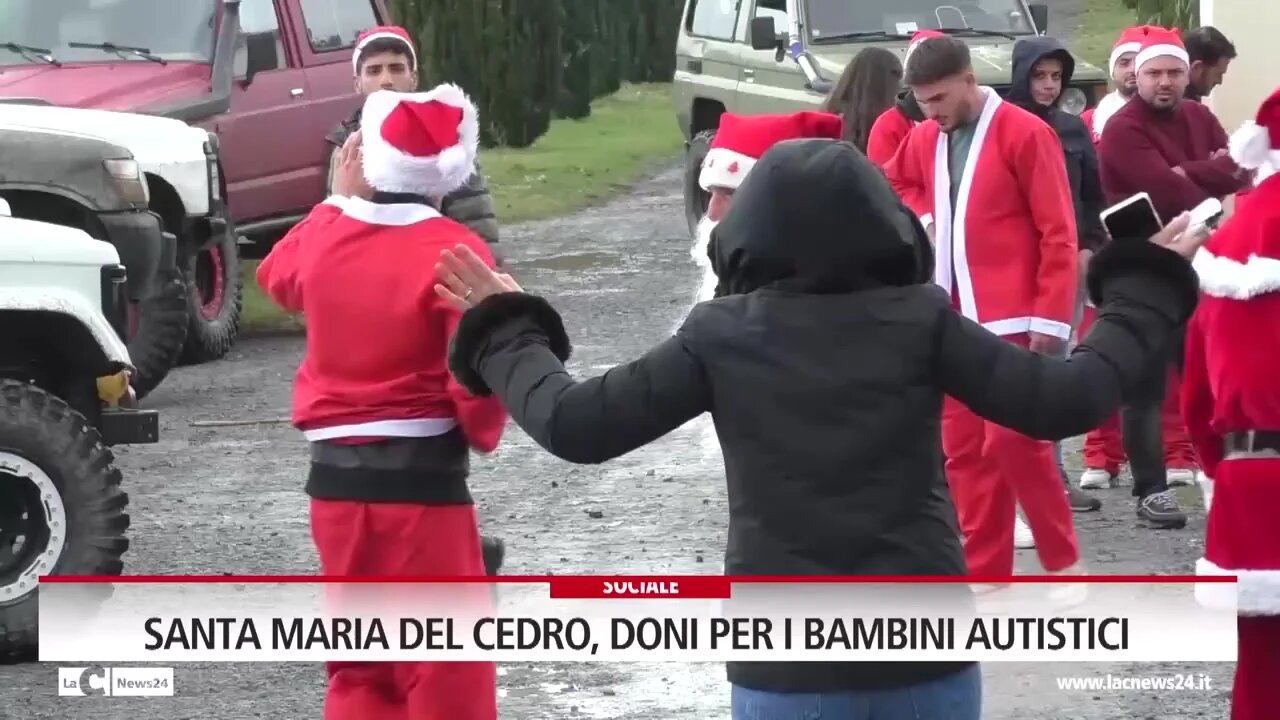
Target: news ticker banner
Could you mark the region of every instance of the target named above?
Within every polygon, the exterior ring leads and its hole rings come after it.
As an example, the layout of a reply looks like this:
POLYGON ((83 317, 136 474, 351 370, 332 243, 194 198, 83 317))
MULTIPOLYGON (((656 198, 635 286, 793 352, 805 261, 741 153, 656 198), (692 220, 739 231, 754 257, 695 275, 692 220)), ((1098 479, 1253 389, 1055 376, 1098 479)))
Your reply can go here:
MULTIPOLYGON (((1235 661, 1237 616, 1231 602, 1205 608, 1194 597, 1199 578, 1022 578, 994 590, 948 579, 873 578, 747 579, 710 576, 652 577, 552 576, 473 581, 256 577, 42 578, 39 600, 39 660, 43 662, 114 663, 389 661, 433 660, 523 662, 913 661, 1062 662, 1235 661)), ((1234 578, 1222 578, 1218 589, 1234 590, 1234 578)))

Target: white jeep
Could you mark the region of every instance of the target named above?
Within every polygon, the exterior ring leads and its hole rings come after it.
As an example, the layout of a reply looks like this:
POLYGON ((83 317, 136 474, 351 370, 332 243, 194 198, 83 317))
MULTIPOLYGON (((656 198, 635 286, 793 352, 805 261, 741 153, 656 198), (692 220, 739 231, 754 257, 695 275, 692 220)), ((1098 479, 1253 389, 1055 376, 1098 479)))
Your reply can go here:
POLYGON ((9 217, 7 203, 0 199, 0 347, 0 659, 27 659, 37 650, 37 578, 46 574, 119 575, 128 545, 128 500, 109 445, 131 443, 155 443, 159 437, 157 412, 135 409, 128 379, 132 367, 123 336, 126 311, 125 270, 114 247, 71 227, 9 217))

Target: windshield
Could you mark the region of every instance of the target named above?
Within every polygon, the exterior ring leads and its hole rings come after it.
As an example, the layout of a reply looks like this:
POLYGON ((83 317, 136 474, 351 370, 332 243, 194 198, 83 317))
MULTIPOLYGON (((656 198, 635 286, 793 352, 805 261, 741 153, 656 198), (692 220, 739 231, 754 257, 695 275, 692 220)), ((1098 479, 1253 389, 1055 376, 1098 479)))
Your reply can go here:
POLYGON ((1031 34, 1033 30, 1022 0, 953 0, 949 3, 940 3, 936 0, 806 0, 806 19, 810 38, 818 40, 854 33, 883 32, 890 34, 907 35, 917 30, 947 28, 964 28, 1013 34, 1031 34))
POLYGON ((119 53, 96 48, 72 47, 71 43, 96 45, 106 43, 121 47, 141 48, 164 60, 211 62, 214 43, 214 14, 217 4, 212 0, 2 0, 0 4, 0 65, 43 62, 39 57, 6 49, 2 43, 13 43, 48 51, 55 60, 62 63, 103 62, 150 62, 147 58, 127 52, 119 53))

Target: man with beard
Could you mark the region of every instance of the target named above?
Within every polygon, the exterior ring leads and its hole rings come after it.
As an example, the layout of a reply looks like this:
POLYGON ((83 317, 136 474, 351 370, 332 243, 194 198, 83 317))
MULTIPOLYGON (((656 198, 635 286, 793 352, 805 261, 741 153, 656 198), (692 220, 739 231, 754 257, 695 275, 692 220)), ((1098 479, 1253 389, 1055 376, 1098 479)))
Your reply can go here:
MULTIPOLYGON (((905 89, 900 95, 895 105, 882 113, 873 124, 867 143, 867 157, 877 165, 883 168, 897 151, 913 127, 926 120, 910 89, 905 89)), ((912 53, 923 41, 933 37, 945 37, 943 33, 933 30, 923 30, 914 33, 903 59, 904 69, 912 53)))
MULTIPOLYGON (((1160 218, 1167 221, 1211 198, 1221 198, 1242 189, 1249 177, 1228 155, 1228 136, 1216 117, 1201 103, 1183 100, 1189 81, 1189 56, 1177 31, 1149 27, 1134 61, 1138 93, 1109 119, 1100 144, 1101 178, 1108 203, 1117 203, 1139 192, 1148 193, 1160 218)), ((1163 361, 1152 367, 1146 382, 1137 389, 1122 413, 1124 442, 1134 480, 1133 495, 1138 499, 1137 516, 1158 528, 1183 528, 1188 520, 1169 485, 1165 461, 1161 409, 1166 399, 1170 361, 1176 369, 1182 364, 1182 343, 1177 340, 1163 361)))
POLYGON ((1137 89, 1137 80, 1134 65, 1134 59, 1141 48, 1141 43, 1147 32, 1149 26, 1137 26, 1125 29, 1118 38, 1110 55, 1109 62, 1110 74, 1114 89, 1100 100, 1096 108, 1088 109, 1081 114, 1081 118, 1091 130, 1095 144, 1100 142, 1103 129, 1109 119, 1133 97, 1137 89))
POLYGON ((844 126, 839 115, 823 112, 803 111, 792 114, 743 116, 727 112, 721 115, 719 127, 700 170, 699 183, 711 196, 707 211, 697 229, 691 256, 704 271, 695 302, 709 300, 716 295, 717 278, 711 264, 708 250, 711 232, 728 210, 734 193, 757 160, 773 145, 784 140, 804 138, 826 138, 840 140, 844 126))
POLYGON ((1190 60, 1189 81, 1184 98, 1189 100, 1202 101, 1218 86, 1222 84, 1231 61, 1237 56, 1236 48, 1220 31, 1210 25, 1186 32, 1182 37, 1190 60))
MULTIPOLYGON (((355 46, 353 58, 355 91, 363 97, 379 90, 391 90, 404 93, 413 92, 418 86, 417 60, 412 41, 407 31, 397 26, 384 26, 371 29, 360 35, 355 46)), ((477 164, 477 171, 463 187, 445 197, 441 204, 441 212, 447 217, 465 225, 490 244, 498 243, 500 236, 496 215, 486 181, 477 164)), ((361 112, 358 108, 351 118, 335 127, 325 138, 333 147, 329 172, 328 187, 332 187, 334 172, 340 151, 347 138, 360 128, 361 112)))
MULTIPOLYGON (((935 241, 938 262, 934 281, 947 291, 959 313, 1009 342, 1043 354, 1060 355, 1071 332, 1078 285, 1076 221, 1061 144, 1052 128, 1035 116, 1000 98, 994 89, 977 85, 968 46, 951 36, 923 40, 907 62, 905 80, 930 122, 915 127, 884 170, 901 199, 918 215, 935 241)), ((1015 509, 1020 504, 1034 536, 1039 559, 1048 572, 1078 572, 1079 552, 1070 509, 1051 443, 1034 439, 984 419, 950 396, 943 414, 943 442, 948 482, 956 501, 969 569, 973 575, 1007 576, 1013 573, 1015 509)))

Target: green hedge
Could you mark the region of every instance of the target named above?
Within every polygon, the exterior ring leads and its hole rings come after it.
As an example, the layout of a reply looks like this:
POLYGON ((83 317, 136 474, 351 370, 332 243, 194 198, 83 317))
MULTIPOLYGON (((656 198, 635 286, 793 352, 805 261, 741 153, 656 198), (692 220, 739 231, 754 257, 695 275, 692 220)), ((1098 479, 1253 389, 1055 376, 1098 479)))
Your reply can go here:
POLYGON ((1134 10, 1138 23, 1172 27, 1186 30, 1199 26, 1199 0, 1123 0, 1125 6, 1134 10))
POLYGON ((482 142, 487 146, 525 147, 545 133, 553 116, 577 118, 589 116, 591 100, 617 91, 623 82, 668 82, 674 74, 674 49, 684 0, 417 0, 390 0, 391 17, 414 35, 419 47, 422 85, 429 86, 445 80, 462 85, 478 106, 482 124, 482 142))

